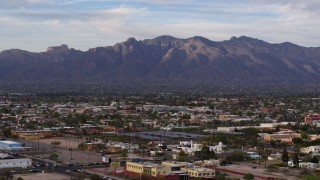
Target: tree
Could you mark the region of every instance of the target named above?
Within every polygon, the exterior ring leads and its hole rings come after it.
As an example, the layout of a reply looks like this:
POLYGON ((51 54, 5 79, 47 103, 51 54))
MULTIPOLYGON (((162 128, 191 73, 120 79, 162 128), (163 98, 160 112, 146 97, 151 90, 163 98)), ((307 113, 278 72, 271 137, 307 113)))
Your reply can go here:
POLYGON ((90 180, 102 180, 104 179, 100 176, 96 174, 91 174, 90 176, 90 180))
POLYGON ((293 156, 293 163, 295 167, 299 167, 299 159, 298 152, 295 152, 293 156))
POLYGON ((303 139, 307 139, 308 138, 308 134, 304 132, 302 132, 300 137, 303 139))
POLYGON ((303 142, 302 138, 296 137, 294 138, 292 138, 292 142, 295 144, 303 144, 303 142))
POLYGON ((245 160, 246 156, 244 152, 238 151, 234 151, 236 152, 233 152, 227 155, 226 160, 229 161, 234 161, 241 162, 245 160))
POLYGON ((86 174, 82 173, 75 173, 77 174, 73 174, 70 179, 71 180, 84 180, 86 178, 86 174))
POLYGON ((287 164, 289 160, 289 156, 287 150, 287 149, 285 146, 282 153, 282 162, 287 164))
POLYGON ((121 151, 120 155, 124 161, 128 156, 128 151, 125 149, 121 151))
POLYGON ((51 153, 49 157, 50 160, 57 161, 59 156, 59 155, 55 153, 51 153))
POLYGON ((244 175, 243 178, 243 179, 248 180, 253 180, 254 178, 254 176, 252 174, 248 173, 244 175))
POLYGON ((12 180, 13 179, 13 175, 11 171, 7 170, 4 172, 1 173, 4 175, 4 176, 6 180, 12 180))
POLYGON ((317 156, 313 156, 311 160, 309 161, 312 163, 319 163, 319 160, 317 156))
POLYGON ((59 141, 52 141, 51 144, 52 145, 56 148, 56 147, 60 145, 62 143, 59 141))
POLYGON ((9 137, 11 136, 11 129, 7 129, 9 128, 5 129, 4 128, 3 133, 4 137, 8 138, 9 137))
POLYGON ((215 152, 214 151, 210 151, 210 148, 207 146, 205 146, 201 149, 200 154, 201 158, 204 159, 210 159, 215 157, 215 152))
POLYGON ((182 162, 187 160, 186 159, 187 154, 183 151, 181 149, 178 155, 178 161, 182 162))
POLYGON ((87 147, 88 146, 84 143, 80 143, 78 146, 79 149, 81 150, 85 150, 87 147))

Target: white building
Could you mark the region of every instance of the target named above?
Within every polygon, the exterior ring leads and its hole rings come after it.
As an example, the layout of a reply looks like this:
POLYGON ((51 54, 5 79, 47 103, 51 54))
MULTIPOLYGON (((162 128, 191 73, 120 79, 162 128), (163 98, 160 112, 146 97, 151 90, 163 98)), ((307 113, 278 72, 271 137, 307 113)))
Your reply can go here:
POLYGON ((109 142, 105 145, 108 147, 110 146, 115 147, 119 147, 123 150, 125 149, 129 151, 127 152, 134 152, 134 150, 139 150, 139 146, 138 144, 126 143, 114 141, 107 141, 109 142))
POLYGON ((227 146, 225 145, 221 142, 218 143, 220 144, 213 146, 208 146, 210 151, 214 151, 216 153, 222 153, 223 152, 225 147, 227 146))
POLYGON ((261 159, 261 155, 260 155, 256 152, 246 152, 248 157, 253 160, 256 160, 261 159))
POLYGON ((300 149, 300 152, 307 154, 311 153, 315 154, 319 154, 320 150, 320 145, 318 146, 313 146, 305 147, 300 149))
POLYGON ((29 158, 23 158, 21 159, 0 159, 0 169, 9 168, 24 168, 31 167, 32 165, 32 160, 29 158))
POLYGON ((180 146, 179 146, 175 149, 172 150, 176 152, 177 152, 177 153, 181 151, 181 150, 185 152, 187 154, 192 154, 198 151, 201 151, 202 147, 202 144, 199 144, 195 143, 191 140, 192 141, 184 141, 180 142, 180 146))
POLYGON ((23 150, 24 148, 20 143, 12 141, 0 141, 0 150, 5 150, 12 151, 23 150))

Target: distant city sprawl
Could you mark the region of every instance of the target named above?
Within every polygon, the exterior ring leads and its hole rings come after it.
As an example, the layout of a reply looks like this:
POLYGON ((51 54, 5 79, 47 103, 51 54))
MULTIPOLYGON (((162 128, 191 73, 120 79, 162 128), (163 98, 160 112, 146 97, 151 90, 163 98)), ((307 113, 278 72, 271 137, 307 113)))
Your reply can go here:
POLYGON ((284 179, 300 179, 306 177, 316 176, 318 172, 320 145, 320 100, 319 96, 307 94, 301 95, 233 95, 227 94, 216 96, 184 95, 177 95, 170 93, 160 93, 156 95, 92 95, 88 96, 79 94, 36 94, 6 93, 1 96, 0 103, 1 132, 2 138, 0 142, 0 171, 5 175, 24 178, 36 178, 42 172, 48 175, 59 174, 63 177, 80 178, 140 179, 195 179, 199 178, 210 179, 224 178, 229 179, 249 178, 284 179))

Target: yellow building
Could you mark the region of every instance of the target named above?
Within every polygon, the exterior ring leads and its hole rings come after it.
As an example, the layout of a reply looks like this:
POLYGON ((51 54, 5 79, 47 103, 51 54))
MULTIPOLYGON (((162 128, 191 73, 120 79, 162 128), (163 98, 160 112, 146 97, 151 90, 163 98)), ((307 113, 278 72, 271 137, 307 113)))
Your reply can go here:
POLYGON ((156 177, 159 175, 166 175, 171 174, 171 169, 172 168, 161 165, 153 163, 147 162, 138 162, 140 163, 134 162, 127 162, 126 166, 126 170, 132 172, 140 174, 152 175, 150 176, 156 177))
POLYGON ((12 131, 12 134, 15 135, 19 136, 19 138, 24 139, 30 140, 35 139, 39 139, 37 138, 41 139, 49 137, 55 136, 55 133, 53 131, 49 130, 29 130, 27 131, 12 131))
POLYGON ((132 162, 127 162, 126 165, 126 170, 132 172, 136 173, 141 174, 144 172, 144 164, 140 163, 132 162))
POLYGON ((162 164, 158 164, 147 162, 127 162, 126 167, 126 171, 139 174, 142 175, 148 175, 154 177, 164 176, 178 174, 186 174, 180 169, 183 167, 185 167, 186 163, 176 162, 162 162, 162 164))
POLYGON ((292 138, 300 137, 300 134, 295 132, 292 132, 288 133, 282 133, 268 134, 264 134, 263 139, 265 139, 263 140, 267 142, 274 141, 279 141, 283 143, 292 144, 292 138))
POLYGON ((182 171, 185 171, 189 176, 190 177, 196 178, 209 179, 214 179, 215 177, 215 170, 201 167, 195 167, 191 168, 182 168, 182 171))

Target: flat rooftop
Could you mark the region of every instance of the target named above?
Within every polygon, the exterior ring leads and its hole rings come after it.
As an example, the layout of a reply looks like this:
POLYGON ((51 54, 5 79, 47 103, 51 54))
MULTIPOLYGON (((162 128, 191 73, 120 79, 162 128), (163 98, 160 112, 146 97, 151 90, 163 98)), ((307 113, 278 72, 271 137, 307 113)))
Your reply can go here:
POLYGON ((20 144, 22 143, 11 141, 0 141, 0 143, 11 144, 20 144))

